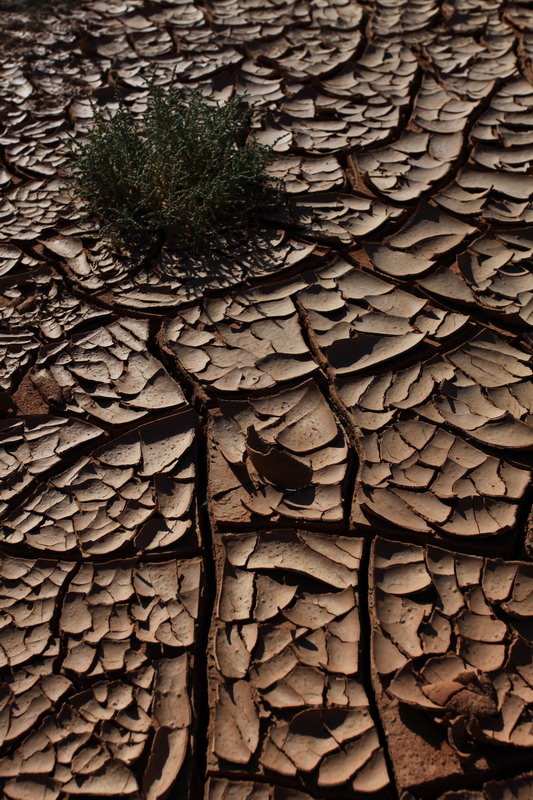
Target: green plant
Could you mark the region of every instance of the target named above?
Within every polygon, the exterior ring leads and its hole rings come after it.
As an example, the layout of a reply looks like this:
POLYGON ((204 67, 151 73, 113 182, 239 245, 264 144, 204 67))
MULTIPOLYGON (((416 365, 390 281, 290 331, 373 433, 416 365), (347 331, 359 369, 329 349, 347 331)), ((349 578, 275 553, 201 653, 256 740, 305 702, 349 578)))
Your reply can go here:
POLYGON ((99 221, 102 235, 122 250, 130 251, 171 240, 179 246, 207 246, 221 231, 244 230, 253 223, 260 211, 278 205, 282 197, 282 183, 269 178, 264 170, 276 158, 273 149, 259 143, 248 134, 251 107, 237 98, 223 104, 210 102, 196 92, 186 95, 175 89, 164 91, 151 79, 148 83, 148 106, 141 119, 135 119, 121 102, 114 116, 93 107, 93 124, 84 143, 71 142, 74 159, 71 173, 75 179, 74 192, 86 213, 99 221))

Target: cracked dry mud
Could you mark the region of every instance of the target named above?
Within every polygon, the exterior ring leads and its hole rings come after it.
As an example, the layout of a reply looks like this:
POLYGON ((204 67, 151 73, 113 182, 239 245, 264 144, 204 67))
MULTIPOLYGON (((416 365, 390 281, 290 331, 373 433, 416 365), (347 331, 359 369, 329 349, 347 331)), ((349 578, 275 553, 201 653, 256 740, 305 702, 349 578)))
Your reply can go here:
POLYGON ((393 800, 531 800, 533 793, 533 529, 531 482, 533 439, 533 5, 527 0, 56 0, 0 12, 0 295, 0 794, 3 800, 393 800), (111 252, 72 202, 64 182, 68 135, 83 137, 91 120, 91 101, 114 109, 116 86, 135 115, 147 105, 144 77, 152 70, 163 87, 173 80, 222 101, 246 92, 254 105, 252 132, 277 151, 270 173, 286 181, 287 204, 230 247, 221 239, 209 256, 190 256, 167 245, 147 264, 131 263, 111 252))

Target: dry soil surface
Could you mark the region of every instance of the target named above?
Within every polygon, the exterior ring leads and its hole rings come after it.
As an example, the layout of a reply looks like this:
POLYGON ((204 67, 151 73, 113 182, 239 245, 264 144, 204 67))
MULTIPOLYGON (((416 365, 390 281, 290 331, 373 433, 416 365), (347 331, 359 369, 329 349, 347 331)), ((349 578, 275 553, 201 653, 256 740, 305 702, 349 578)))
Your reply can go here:
POLYGON ((530 523, 533 434, 533 3, 523 0, 63 0, 0 13, 0 514, 0 791, 6 800, 435 800, 531 800, 533 744, 533 532, 530 523), (147 104, 144 77, 152 71, 164 87, 175 81, 222 101, 245 92, 254 101, 253 132, 278 152, 271 171, 286 180, 289 206, 240 242, 199 257, 165 247, 149 264, 121 261, 98 239, 96 228, 80 218, 64 181, 68 135, 85 136, 93 102, 113 108, 118 90, 134 114, 147 104))

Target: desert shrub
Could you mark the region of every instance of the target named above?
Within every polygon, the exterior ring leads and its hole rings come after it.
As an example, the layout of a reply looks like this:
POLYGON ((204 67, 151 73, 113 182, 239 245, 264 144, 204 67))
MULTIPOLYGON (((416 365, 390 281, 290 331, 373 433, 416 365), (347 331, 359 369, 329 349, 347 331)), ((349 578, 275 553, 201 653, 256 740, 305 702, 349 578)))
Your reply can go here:
POLYGON ((260 211, 278 205, 282 196, 282 183, 268 179, 264 169, 276 158, 272 148, 261 144, 249 135, 251 107, 240 99, 233 99, 224 104, 212 103, 196 92, 186 95, 176 89, 163 90, 151 80, 148 85, 148 107, 140 118, 135 118, 122 103, 113 115, 93 107, 93 123, 84 142, 72 142, 74 191, 86 213, 99 221, 101 233, 120 249, 129 251, 171 239, 177 246, 195 247, 208 245, 221 231, 244 230, 252 224, 260 211))

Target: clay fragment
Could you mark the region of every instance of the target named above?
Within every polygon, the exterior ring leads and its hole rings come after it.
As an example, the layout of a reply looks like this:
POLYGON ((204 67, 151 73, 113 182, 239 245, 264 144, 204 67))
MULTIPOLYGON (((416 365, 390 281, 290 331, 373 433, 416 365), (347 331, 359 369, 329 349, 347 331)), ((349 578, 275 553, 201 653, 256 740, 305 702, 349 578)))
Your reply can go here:
POLYGON ((324 365, 336 378, 383 370, 392 361, 413 357, 417 352, 421 357, 431 341, 434 347, 461 331, 468 322, 466 315, 440 311, 421 298, 396 287, 391 283, 351 265, 341 258, 337 258, 327 267, 310 276, 308 283, 297 295, 298 302, 304 310, 313 341, 322 354, 324 365))
MULTIPOLYGON (((214 769, 240 769, 251 776, 279 775, 283 780, 314 792, 334 787, 339 791, 383 792, 388 784, 388 775, 359 672, 359 626, 357 598, 354 591, 358 581, 357 571, 362 551, 362 540, 291 531, 228 535, 219 540, 221 568, 217 605, 211 631, 214 665, 210 673, 212 725, 210 737, 210 766, 214 769)), ((212 781, 210 791, 223 798, 230 789, 221 781, 212 781)), ((256 788, 245 788, 252 798, 256 788)), ((277 797, 276 790, 265 798, 277 797)))
POLYGON ((426 781, 439 781, 442 786, 462 775, 465 764, 480 777, 489 774, 495 761, 519 764, 533 745, 531 734, 532 704, 531 677, 532 649, 526 626, 530 613, 528 587, 533 573, 529 564, 518 562, 499 562, 487 558, 461 555, 445 550, 385 541, 378 538, 373 546, 371 598, 373 682, 389 742, 396 775, 401 787, 414 791, 426 781), (406 757, 407 742, 417 754, 416 763, 406 757), (418 758, 426 760, 426 772, 419 773, 418 758), (467 571, 473 575, 471 581, 464 582, 467 571), (415 727, 408 719, 419 719, 415 727), (432 761, 431 753, 440 756, 432 761), (517 601, 516 612, 511 611, 517 601))
POLYGON ((172 548, 189 551, 197 548, 195 485, 195 441, 197 420, 194 411, 185 411, 158 422, 145 425, 80 458, 68 469, 47 479, 35 488, 18 509, 7 515, 0 530, 0 541, 11 544, 21 543, 36 550, 59 553, 76 553, 84 557, 115 552, 130 542, 138 552, 172 548))
POLYGON ((102 430, 89 423, 57 417, 46 417, 41 419, 17 420, 3 420, 0 424, 0 475, 2 482, 0 489, 0 512, 4 512, 19 494, 35 483, 38 478, 61 463, 71 451, 77 451, 89 442, 94 443, 103 436, 102 430))
POLYGON ((347 448, 343 434, 324 397, 311 380, 295 388, 267 397, 245 401, 221 401, 220 411, 212 413, 209 427, 210 445, 209 465, 211 514, 217 526, 239 525, 250 520, 270 519, 338 523, 342 517, 342 488, 347 466, 347 448))
POLYGON ((295 294, 305 283, 302 279, 290 283, 270 285, 257 289, 205 302, 202 308, 190 309, 163 326, 161 340, 164 348, 199 386, 199 391, 216 395, 239 391, 263 391, 291 381, 307 377, 318 369, 304 340, 294 301, 295 294))
POLYGON ((149 330, 147 321, 123 318, 116 322, 86 334, 74 335, 70 348, 66 343, 43 348, 36 366, 32 374, 32 380, 45 397, 51 397, 70 411, 87 414, 102 421, 119 425, 141 419, 152 411, 161 411, 185 405, 185 398, 179 384, 171 378, 162 365, 146 350, 149 330))

